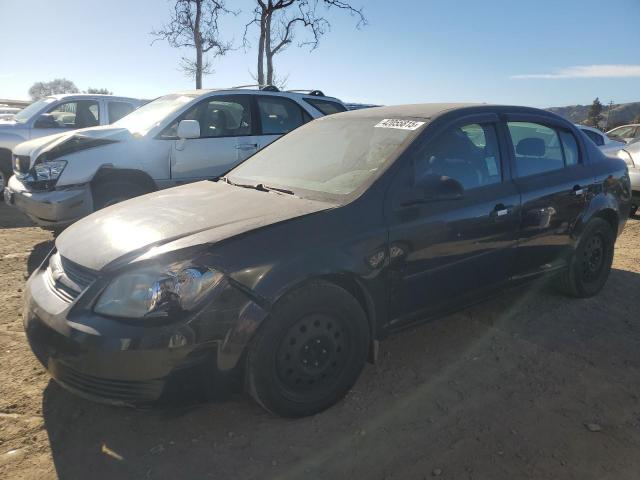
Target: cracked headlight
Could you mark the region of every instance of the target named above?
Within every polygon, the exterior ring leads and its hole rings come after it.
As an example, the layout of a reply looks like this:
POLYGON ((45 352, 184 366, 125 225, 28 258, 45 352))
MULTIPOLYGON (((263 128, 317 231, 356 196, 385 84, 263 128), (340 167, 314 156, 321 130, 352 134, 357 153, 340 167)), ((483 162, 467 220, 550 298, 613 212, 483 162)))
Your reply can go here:
POLYGON ((66 160, 56 160, 52 161, 47 161, 34 165, 35 176, 34 181, 54 181, 58 179, 67 164, 66 160))
POLYGON ((165 317, 173 313, 178 313, 194 309, 223 278, 222 274, 212 269, 180 264, 167 267, 149 267, 124 273, 114 279, 100 296, 94 308, 96 313, 117 317, 137 318, 148 317, 165 317))

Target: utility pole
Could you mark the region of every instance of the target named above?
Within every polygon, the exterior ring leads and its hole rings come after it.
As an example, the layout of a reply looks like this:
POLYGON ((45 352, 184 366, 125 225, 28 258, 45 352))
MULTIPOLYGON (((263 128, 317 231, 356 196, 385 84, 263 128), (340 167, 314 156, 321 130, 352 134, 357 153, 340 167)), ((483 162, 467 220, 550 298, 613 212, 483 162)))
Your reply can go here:
POLYGON ((610 115, 613 102, 614 101, 610 100, 607 113, 607 117, 604 132, 605 130, 605 132, 609 130, 610 115))

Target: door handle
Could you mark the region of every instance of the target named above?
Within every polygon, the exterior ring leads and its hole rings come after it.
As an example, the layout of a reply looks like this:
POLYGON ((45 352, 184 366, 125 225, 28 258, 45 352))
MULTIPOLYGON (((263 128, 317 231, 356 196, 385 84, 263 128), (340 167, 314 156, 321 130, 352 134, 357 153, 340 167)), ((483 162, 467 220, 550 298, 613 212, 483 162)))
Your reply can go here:
POLYGON ((574 193, 576 196, 580 196, 583 195, 584 191, 582 187, 579 185, 575 185, 573 188, 574 193))
POLYGON ((236 146, 236 149, 241 150, 247 150, 256 149, 258 148, 258 144, 256 143, 252 143, 254 144, 241 144, 236 146))
POLYGON ((499 217, 504 216, 508 214, 509 210, 504 204, 500 203, 494 207, 495 216, 499 217))

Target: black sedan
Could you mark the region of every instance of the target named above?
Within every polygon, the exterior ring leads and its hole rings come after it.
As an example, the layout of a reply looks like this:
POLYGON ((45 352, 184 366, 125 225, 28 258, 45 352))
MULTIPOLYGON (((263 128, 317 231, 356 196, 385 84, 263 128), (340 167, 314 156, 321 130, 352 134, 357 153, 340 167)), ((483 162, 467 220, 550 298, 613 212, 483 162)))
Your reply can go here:
POLYGON ((571 297, 590 297, 602 290, 611 268, 615 242, 630 211, 630 188, 627 167, 622 160, 607 158, 570 123, 553 114, 532 108, 479 105, 430 104, 375 108, 333 115, 313 121, 278 140, 219 179, 163 190, 107 208, 74 224, 57 238, 55 248, 30 278, 26 294, 25 329, 34 353, 62 386, 86 397, 116 404, 143 404, 159 400, 177 385, 202 384, 210 394, 240 385, 268 410, 284 416, 304 416, 326 409, 348 393, 368 359, 374 360, 378 341, 395 331, 466 306, 508 287, 548 276, 571 297))

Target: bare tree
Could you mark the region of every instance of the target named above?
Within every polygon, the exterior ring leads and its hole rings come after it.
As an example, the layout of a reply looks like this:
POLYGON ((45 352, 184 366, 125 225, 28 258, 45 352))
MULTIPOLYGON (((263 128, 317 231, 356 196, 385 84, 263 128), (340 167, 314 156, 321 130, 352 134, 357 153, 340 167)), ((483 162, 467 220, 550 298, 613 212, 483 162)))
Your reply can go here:
POLYGON ((64 78, 60 78, 47 82, 36 82, 30 87, 28 93, 33 100, 37 100, 46 96, 56 94, 73 93, 77 93, 80 91, 73 82, 64 78))
POLYGON ((88 87, 86 91, 82 93, 93 94, 113 95, 113 92, 112 92, 105 88, 100 88, 88 87))
POLYGON ((211 60, 205 58, 207 54, 217 57, 225 55, 233 47, 232 42, 221 41, 218 22, 221 14, 237 14, 226 8, 225 0, 175 0, 175 5, 169 23, 165 24, 161 29, 150 32, 155 38, 152 43, 159 40, 166 40, 172 48, 194 48, 196 52, 195 60, 185 57, 181 57, 181 69, 190 77, 195 77, 197 90, 202 88, 202 76, 213 72, 211 60))
POLYGON ((268 84, 272 85, 275 81, 273 59, 275 55, 282 52, 294 41, 297 28, 300 27, 308 33, 307 38, 298 42, 298 46, 309 46, 312 51, 318 47, 321 37, 329 31, 331 26, 329 21, 320 10, 328 11, 332 9, 342 10, 357 18, 356 28, 366 25, 367 21, 363 13, 363 9, 353 7, 348 1, 336 0, 256 0, 257 4, 253 12, 253 18, 246 26, 243 40, 246 48, 251 44, 248 40, 250 28, 256 24, 259 28, 257 70, 257 80, 260 85, 268 84))

